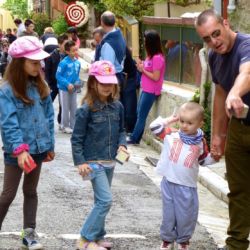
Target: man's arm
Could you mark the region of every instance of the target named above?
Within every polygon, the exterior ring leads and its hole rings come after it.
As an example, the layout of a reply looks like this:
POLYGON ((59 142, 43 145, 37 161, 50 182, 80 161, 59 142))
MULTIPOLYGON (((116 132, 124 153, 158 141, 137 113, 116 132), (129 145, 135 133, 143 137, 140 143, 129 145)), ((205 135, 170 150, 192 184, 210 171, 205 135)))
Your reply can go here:
POLYGON ((249 61, 240 65, 239 72, 239 74, 236 79, 234 83, 234 85, 230 91, 226 99, 226 111, 229 117, 230 115, 229 110, 233 109, 236 115, 236 117, 240 117, 240 115, 243 111, 244 104, 242 100, 242 96, 243 96, 249 92, 250 92, 250 63, 249 61))
POLYGON ((212 128, 211 149, 211 155, 217 160, 219 160, 222 155, 223 155, 224 151, 226 137, 228 121, 229 120, 225 110, 225 102, 227 97, 227 93, 225 91, 221 86, 217 84, 215 88, 215 92, 213 104, 212 124, 212 128))

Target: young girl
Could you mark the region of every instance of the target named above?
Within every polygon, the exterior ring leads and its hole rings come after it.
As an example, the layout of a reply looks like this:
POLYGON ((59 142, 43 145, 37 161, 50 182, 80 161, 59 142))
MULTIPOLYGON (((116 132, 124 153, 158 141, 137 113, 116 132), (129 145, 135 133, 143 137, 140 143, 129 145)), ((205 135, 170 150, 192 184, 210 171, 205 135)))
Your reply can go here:
POLYGON ((54 116, 52 103, 49 89, 40 74, 41 70, 40 61, 50 55, 42 50, 39 41, 36 37, 24 36, 16 40, 11 44, 8 52, 12 59, 6 70, 3 84, 0 89, 0 122, 5 164, 3 190, 0 199, 0 230, 9 207, 15 197, 23 171, 24 171, 23 190, 24 197, 23 210, 24 215, 22 240, 23 248, 28 249, 42 249, 42 245, 35 240, 36 215, 38 199, 37 194, 37 188, 42 162, 45 161, 53 160, 54 156, 54 116))
POLYGON ((118 151, 122 150, 126 151, 126 142, 124 126, 124 114, 122 105, 118 100, 118 82, 115 73, 114 65, 107 61, 97 61, 91 65, 89 72, 89 78, 87 84, 87 92, 83 100, 83 105, 77 110, 76 117, 76 121, 71 140, 74 164, 78 167, 79 174, 84 177, 88 175, 92 172, 94 167, 99 169, 94 171, 96 176, 91 180, 93 188, 95 201, 94 206, 83 226, 81 232, 81 237, 78 243, 77 249, 84 250, 104 250, 113 247, 111 243, 104 240, 106 232, 104 227, 105 223, 105 218, 111 207, 112 202, 111 185, 115 164, 115 158, 118 151))
POLYGON ((165 68, 165 60, 162 51, 161 46, 161 42, 159 34, 154 30, 150 30, 145 32, 144 36, 145 38, 145 48, 147 53, 147 57, 144 62, 138 61, 137 65, 138 71, 142 73, 141 79, 141 83, 142 91, 138 102, 137 111, 137 120, 133 131, 127 141, 130 144, 136 144, 140 143, 144 130, 147 117, 150 110, 153 104, 156 99, 161 93, 162 86, 164 78, 165 68))

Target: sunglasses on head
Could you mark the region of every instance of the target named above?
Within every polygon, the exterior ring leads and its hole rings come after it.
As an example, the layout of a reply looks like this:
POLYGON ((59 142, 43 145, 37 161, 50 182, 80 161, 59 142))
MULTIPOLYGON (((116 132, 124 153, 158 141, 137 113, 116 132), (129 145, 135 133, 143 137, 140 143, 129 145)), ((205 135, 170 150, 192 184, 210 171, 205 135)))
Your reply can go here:
POLYGON ((216 38, 220 36, 221 34, 221 30, 219 29, 217 30, 216 30, 213 32, 212 33, 210 36, 206 36, 202 38, 205 43, 207 43, 211 42, 212 39, 210 38, 216 38))

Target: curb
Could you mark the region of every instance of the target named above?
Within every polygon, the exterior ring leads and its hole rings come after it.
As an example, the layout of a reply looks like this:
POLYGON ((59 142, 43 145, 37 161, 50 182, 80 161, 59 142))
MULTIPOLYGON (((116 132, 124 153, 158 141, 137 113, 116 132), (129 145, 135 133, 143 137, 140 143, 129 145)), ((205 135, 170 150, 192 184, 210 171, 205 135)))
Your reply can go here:
MULTIPOLYGON (((223 178, 211 170, 207 166, 205 167, 200 167, 199 172, 198 181, 212 193, 219 199, 223 201, 228 204, 228 199, 227 194, 229 193, 228 184, 223 178)), ((163 143, 146 133, 143 138, 147 144, 159 153, 160 153, 163 146, 163 143)), ((214 165, 211 165, 211 169, 212 167, 214 165)))

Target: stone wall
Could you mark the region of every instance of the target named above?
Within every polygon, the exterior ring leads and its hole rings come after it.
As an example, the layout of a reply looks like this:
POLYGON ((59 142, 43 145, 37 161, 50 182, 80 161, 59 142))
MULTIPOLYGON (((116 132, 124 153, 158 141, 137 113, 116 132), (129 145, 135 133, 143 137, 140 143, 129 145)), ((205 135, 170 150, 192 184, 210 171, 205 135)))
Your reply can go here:
POLYGON ((236 4, 236 11, 229 15, 229 19, 232 26, 233 30, 242 32, 250 34, 250 22, 249 24, 250 16, 250 1, 248 0, 238 0, 236 4))

